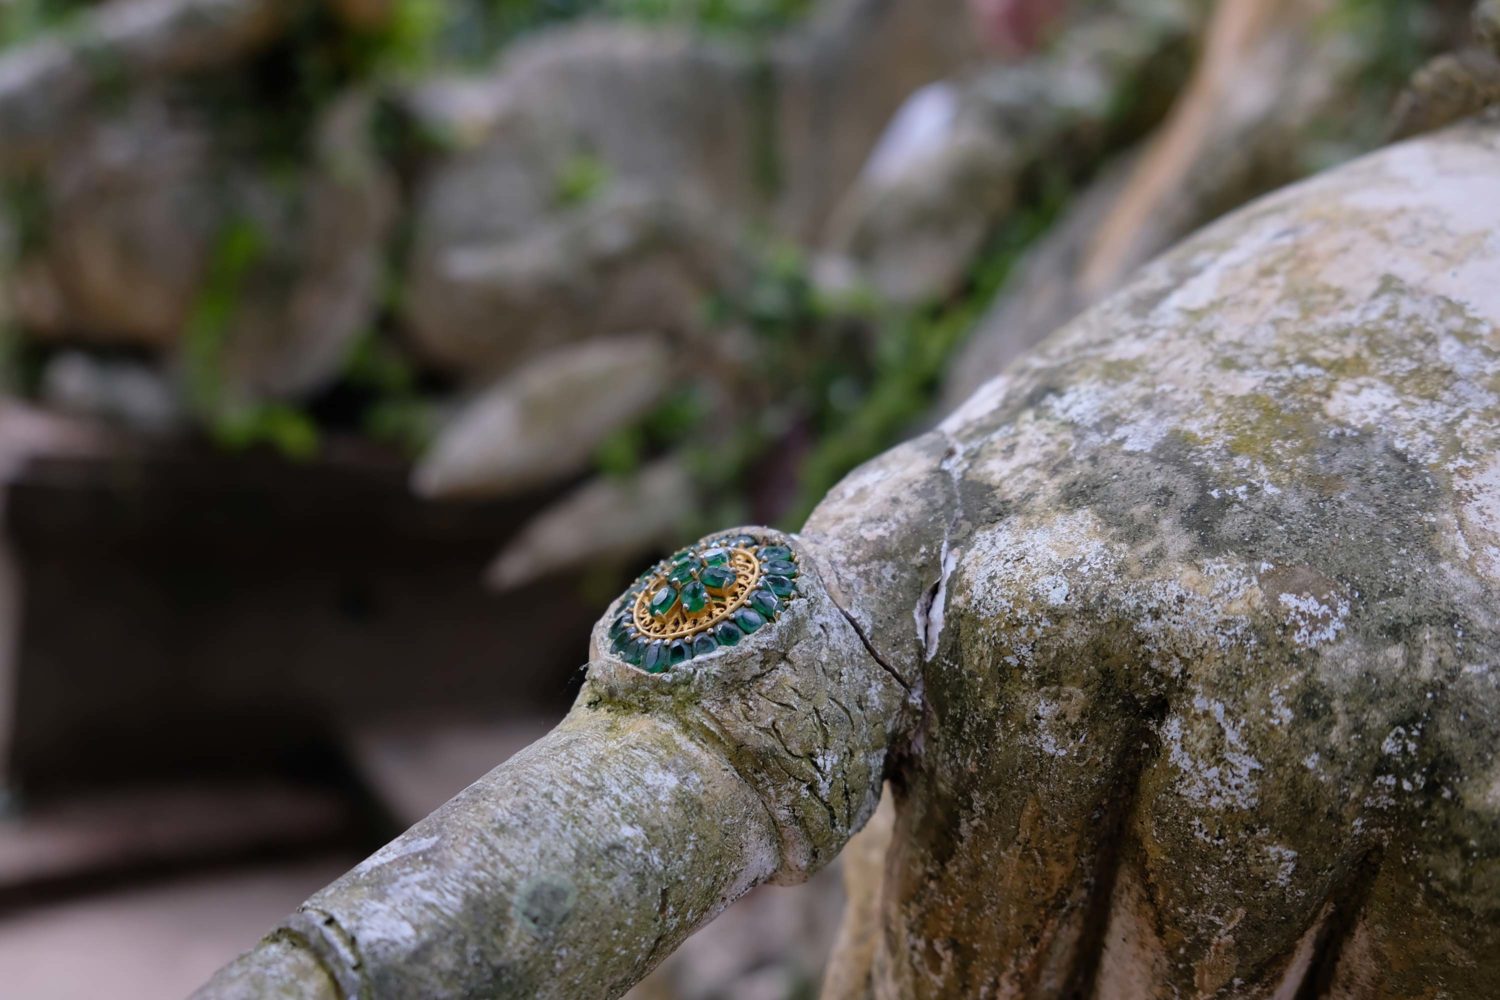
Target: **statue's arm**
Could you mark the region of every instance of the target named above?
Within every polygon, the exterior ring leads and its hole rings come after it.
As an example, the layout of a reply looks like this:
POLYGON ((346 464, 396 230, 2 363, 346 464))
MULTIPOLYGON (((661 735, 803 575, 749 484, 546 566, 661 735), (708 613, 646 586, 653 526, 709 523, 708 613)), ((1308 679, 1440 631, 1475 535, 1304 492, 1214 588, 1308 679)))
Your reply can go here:
POLYGON ((620 995, 697 928, 758 882, 798 882, 830 860, 876 808, 889 744, 897 735, 909 697, 903 685, 873 658, 841 609, 828 598, 816 558, 800 539, 784 539, 800 547, 797 592, 770 623, 733 645, 651 675, 610 653, 609 617, 596 629, 589 678, 572 711, 554 731, 489 774, 311 899, 252 951, 227 967, 196 994, 202 1000, 248 997, 564 997, 620 995))

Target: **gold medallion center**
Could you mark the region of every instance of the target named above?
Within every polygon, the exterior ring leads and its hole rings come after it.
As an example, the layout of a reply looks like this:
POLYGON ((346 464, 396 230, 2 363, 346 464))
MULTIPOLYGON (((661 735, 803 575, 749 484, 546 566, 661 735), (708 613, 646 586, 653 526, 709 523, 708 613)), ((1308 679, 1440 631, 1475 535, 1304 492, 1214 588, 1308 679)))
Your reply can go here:
POLYGON ((673 585, 665 573, 659 574, 637 596, 632 609, 632 621, 638 633, 647 640, 672 640, 702 632, 729 618, 733 613, 746 605, 761 576, 761 564, 754 554, 747 548, 731 548, 728 568, 735 572, 735 581, 721 594, 709 593, 708 601, 698 613, 692 615, 686 611, 681 600, 666 616, 653 616, 650 607, 651 596, 660 588, 673 585))

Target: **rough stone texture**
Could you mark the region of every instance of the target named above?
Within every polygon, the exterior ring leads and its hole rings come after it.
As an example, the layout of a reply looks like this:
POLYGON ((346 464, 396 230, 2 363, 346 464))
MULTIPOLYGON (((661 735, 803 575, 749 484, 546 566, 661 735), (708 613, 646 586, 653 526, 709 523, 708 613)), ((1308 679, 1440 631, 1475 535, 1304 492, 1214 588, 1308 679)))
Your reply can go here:
POLYGON ((313 899, 290 927, 307 938, 341 983, 377 995, 588 995, 617 992, 744 887, 762 879, 795 880, 824 863, 872 813, 883 773, 893 789, 895 819, 877 898, 880 934, 866 961, 838 966, 846 995, 904 998, 967 996, 1486 998, 1500 979, 1500 839, 1495 788, 1500 766, 1500 466, 1500 125, 1474 124, 1391 149, 1241 210, 1180 247, 984 388, 938 429, 871 462, 834 489, 798 537, 807 592, 772 629, 695 667, 651 677, 597 653, 574 713, 559 729, 313 899))
MULTIPOLYGON (((933 434, 877 460, 835 490, 806 527, 830 565, 879 555, 894 567, 925 564, 933 540, 883 530, 890 512, 866 513, 870 483, 910 481, 940 471, 951 480, 943 566, 932 602, 916 605, 924 715, 893 775, 898 821, 881 891, 885 931, 867 979, 873 996, 1266 996, 1485 997, 1497 980, 1494 876, 1500 865, 1494 795, 1500 702, 1493 671, 1500 654, 1500 484, 1493 455, 1500 440, 1500 183, 1500 130, 1477 125, 1390 150, 1249 207, 1188 242, 986 387, 933 434)), ((911 618, 913 605, 894 587, 865 594, 864 615, 911 618)))

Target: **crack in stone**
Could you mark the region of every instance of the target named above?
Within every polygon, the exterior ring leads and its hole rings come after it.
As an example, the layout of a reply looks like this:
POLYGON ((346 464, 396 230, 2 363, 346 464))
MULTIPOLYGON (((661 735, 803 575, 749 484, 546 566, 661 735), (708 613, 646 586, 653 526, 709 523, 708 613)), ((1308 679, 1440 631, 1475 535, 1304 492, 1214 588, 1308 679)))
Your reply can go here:
POLYGON ((290 927, 282 925, 267 935, 265 942, 285 941, 300 951, 307 953, 327 975, 332 984, 338 1000, 357 1000, 357 995, 346 992, 344 982, 306 935, 290 927))
POLYGON ((826 723, 815 704, 811 709, 811 711, 818 728, 822 744, 831 747, 832 743, 829 736, 829 731, 826 723))
POLYGON ((312 954, 329 975, 341 997, 354 1000, 367 995, 363 961, 356 939, 341 924, 335 915, 319 908, 304 904, 279 927, 277 933, 312 954))
POLYGON ((852 731, 859 731, 861 727, 855 720, 853 715, 844 703, 831 693, 829 693, 829 700, 839 708, 845 715, 850 725, 852 731))
POLYGON ((822 579, 821 571, 815 564, 812 571, 817 575, 829 602, 848 623, 872 659, 901 686, 909 696, 913 693, 912 685, 876 651, 871 641, 861 626, 851 613, 838 602, 831 590, 822 579))
POLYGON ((913 690, 912 685, 905 680, 898 671, 884 660, 875 649, 859 624, 849 612, 835 603, 835 606, 848 622, 873 660, 883 669, 910 695, 913 690))
POLYGON ((770 704, 784 710, 795 714, 799 711, 796 707, 788 703, 779 701, 758 690, 753 693, 758 697, 770 704))
POLYGON ((964 469, 968 463, 964 447, 947 428, 940 425, 936 430, 947 443, 947 448, 938 466, 947 476, 951 493, 950 516, 944 527, 939 559, 939 578, 920 598, 914 611, 918 636, 922 649, 924 663, 935 659, 945 623, 947 584, 957 564, 957 552, 951 544, 958 526, 964 519, 962 482, 964 469))

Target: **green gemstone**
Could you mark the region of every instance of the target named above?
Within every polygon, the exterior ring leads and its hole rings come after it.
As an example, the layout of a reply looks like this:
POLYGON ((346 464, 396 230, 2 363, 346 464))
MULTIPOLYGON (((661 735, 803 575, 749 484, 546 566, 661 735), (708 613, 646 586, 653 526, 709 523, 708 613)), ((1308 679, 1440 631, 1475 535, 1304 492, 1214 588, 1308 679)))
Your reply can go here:
POLYGON ((608 634, 611 640, 619 640, 631 623, 631 616, 628 614, 621 614, 611 624, 608 634))
POLYGON ((684 587, 681 594, 682 605, 685 612, 690 615, 699 614, 707 605, 709 598, 708 592, 702 583, 694 582, 684 587))
POLYGON ((740 631, 747 635, 753 633, 766 624, 766 619, 758 612, 750 608, 744 608, 737 612, 733 619, 740 631))
POLYGON ((639 666, 643 662, 646 645, 646 641, 636 636, 626 644, 620 655, 624 661, 632 665, 639 666))
POLYGON ((670 613, 678 602, 678 592, 670 586, 663 586, 651 596, 649 604, 650 613, 655 617, 662 617, 670 613))
POLYGON ((720 566, 712 566, 705 569, 700 573, 699 580, 709 591, 717 593, 726 591, 733 586, 738 576, 731 568, 720 566))
POLYGON ((754 548, 759 544, 759 540, 754 537, 747 534, 740 534, 742 535, 732 536, 723 543, 733 548, 754 548))
POLYGON ((783 598, 791 596, 795 590, 795 585, 792 580, 779 576, 767 576, 761 582, 777 596, 783 598))
POLYGON ((694 560, 676 564, 667 572, 667 577, 671 582, 681 585, 689 583, 694 579, 699 568, 698 561, 694 560))
POLYGON ((763 564, 762 571, 768 575, 775 575, 787 577, 795 577, 799 574, 797 564, 789 560, 776 560, 763 564))
POLYGON ((780 608, 780 601, 768 590, 758 589, 750 595, 749 602, 753 608, 768 619, 774 618, 780 608))
POLYGON ((763 561, 788 560, 792 559, 792 553, 789 547, 783 546, 763 546, 758 551, 757 555, 763 561))
POLYGON ((694 656, 699 656, 714 652, 718 645, 712 634, 704 633, 694 637, 692 645, 692 652, 694 656))
POLYGON ((649 673, 660 673, 666 670, 670 664, 669 644, 659 641, 647 645, 643 658, 644 669, 649 673))
POLYGON ((671 665, 677 665, 685 661, 692 655, 688 644, 679 639, 671 642, 669 649, 669 661, 671 665))
POLYGON ((723 547, 714 547, 704 551, 701 557, 704 564, 711 567, 728 565, 730 559, 730 553, 728 549, 723 547))
POLYGON ((715 633, 718 643, 722 646, 736 646, 742 637, 741 631, 733 624, 729 622, 724 622, 715 629, 715 633))

